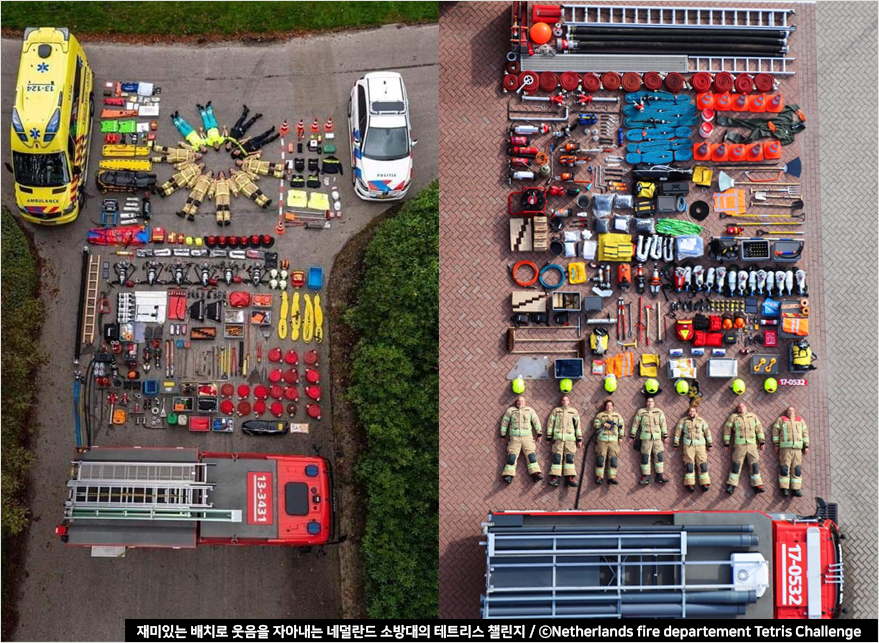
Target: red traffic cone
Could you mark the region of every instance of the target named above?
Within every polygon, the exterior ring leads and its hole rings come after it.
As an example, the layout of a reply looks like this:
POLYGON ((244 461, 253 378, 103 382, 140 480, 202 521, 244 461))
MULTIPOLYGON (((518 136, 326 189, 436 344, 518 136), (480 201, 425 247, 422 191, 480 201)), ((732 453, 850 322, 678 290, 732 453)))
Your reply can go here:
POLYGON ((297 139, 301 139, 304 138, 305 127, 303 119, 300 119, 296 126, 297 139))
POLYGON ((279 130, 280 135, 283 139, 289 132, 289 128, 288 121, 284 120, 279 130))
POLYGON ((324 131, 327 132, 333 132, 333 126, 334 128, 333 122, 331 117, 328 117, 327 120, 324 125, 324 131))

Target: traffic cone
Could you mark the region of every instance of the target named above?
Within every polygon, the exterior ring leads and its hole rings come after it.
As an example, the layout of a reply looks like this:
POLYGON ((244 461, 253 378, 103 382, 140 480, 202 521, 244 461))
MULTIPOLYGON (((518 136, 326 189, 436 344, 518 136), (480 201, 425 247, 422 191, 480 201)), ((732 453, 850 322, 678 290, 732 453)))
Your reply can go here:
POLYGON ((312 133, 318 133, 319 131, 319 123, 317 118, 314 118, 314 119, 311 125, 310 129, 312 133))
POLYGON ((284 120, 279 130, 280 136, 283 138, 285 138, 289 131, 289 126, 287 120, 284 120))
POLYGON ((283 235, 286 231, 286 227, 283 218, 279 218, 275 229, 275 233, 279 235, 283 235))
POLYGON ((304 137, 305 127, 303 119, 300 119, 296 126, 297 139, 302 140, 304 137))
POLYGON ((333 132, 333 126, 334 128, 333 122, 331 117, 328 117, 326 122, 324 126, 324 131, 327 132, 333 132))

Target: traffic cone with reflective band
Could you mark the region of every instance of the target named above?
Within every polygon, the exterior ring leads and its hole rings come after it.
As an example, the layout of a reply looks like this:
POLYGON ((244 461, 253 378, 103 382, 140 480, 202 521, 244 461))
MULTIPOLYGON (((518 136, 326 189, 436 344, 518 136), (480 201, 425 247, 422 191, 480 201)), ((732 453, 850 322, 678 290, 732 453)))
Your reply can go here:
POLYGON ((752 113, 762 113, 766 111, 766 105, 765 94, 757 94, 749 97, 749 105, 748 110, 752 113))
POLYGON ((745 160, 746 156, 746 146, 741 144, 737 144, 732 146, 730 153, 729 161, 734 162, 740 162, 745 160))
POLYGON ((733 104, 732 96, 728 93, 723 93, 721 94, 716 94, 714 100, 714 109, 718 111, 727 111, 732 109, 732 102, 733 104))
POLYGON ((288 122, 287 120, 284 120, 279 130, 279 133, 282 138, 285 138, 289 131, 289 127, 288 122))
POLYGON ((781 145, 779 141, 771 141, 765 145, 764 150, 764 158, 768 160, 776 160, 781 158, 782 154, 781 145))
POLYGON ((328 117, 324 125, 324 131, 327 132, 333 132, 334 125, 331 117, 328 117))
POLYGON ((765 111, 772 113, 778 113, 782 111, 784 107, 784 102, 783 98, 781 94, 775 94, 768 100, 765 109, 765 111))
POLYGON ((285 222, 284 222, 283 218, 279 218, 275 230, 276 234, 281 235, 285 234, 286 230, 285 222))
POLYGON ((319 131, 319 123, 317 118, 314 118, 314 119, 310 127, 310 131, 313 133, 318 133, 319 131))
POLYGON ((304 120, 300 119, 296 126, 296 130, 297 138, 300 140, 304 138, 305 130, 304 120))
POLYGON ((747 95, 743 94, 739 94, 735 96, 732 102, 732 111, 737 112, 744 112, 748 111, 749 104, 749 100, 747 95))

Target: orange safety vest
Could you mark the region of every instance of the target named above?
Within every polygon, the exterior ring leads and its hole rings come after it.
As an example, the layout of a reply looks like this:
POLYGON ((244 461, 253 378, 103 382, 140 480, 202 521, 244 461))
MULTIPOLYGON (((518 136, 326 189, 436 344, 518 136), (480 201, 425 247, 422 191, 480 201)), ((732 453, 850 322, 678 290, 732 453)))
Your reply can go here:
POLYGON ((783 331, 789 334, 793 334, 799 336, 808 336, 808 318, 790 317, 783 318, 783 331))
POLYGON ((731 188, 721 193, 714 193, 714 205, 715 211, 719 213, 736 214, 744 214, 746 211, 746 199, 744 190, 731 188))
POLYGON ((607 368, 609 372, 614 374, 618 378, 632 376, 634 372, 634 354, 630 352, 625 352, 607 359, 607 368))

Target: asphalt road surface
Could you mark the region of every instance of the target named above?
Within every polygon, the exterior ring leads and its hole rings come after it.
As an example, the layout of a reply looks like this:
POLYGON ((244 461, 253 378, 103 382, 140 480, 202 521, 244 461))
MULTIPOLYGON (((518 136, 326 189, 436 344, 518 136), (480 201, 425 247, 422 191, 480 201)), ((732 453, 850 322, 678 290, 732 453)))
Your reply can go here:
MULTIPOLYGON (((339 560, 332 547, 327 556, 304 555, 281 547, 203 548, 193 551, 134 550, 122 559, 91 559, 88 550, 66 549, 52 533, 65 501, 65 483, 73 450, 72 391, 74 338, 78 300, 80 255, 87 231, 100 216, 100 195, 92 184, 102 142, 96 125, 91 147, 89 204, 75 223, 57 229, 31 226, 44 266, 44 297, 48 306, 41 345, 50 357, 39 380, 38 420, 42 428, 32 444, 36 454, 31 489, 34 521, 29 533, 26 568, 18 603, 20 618, 16 640, 123 640, 124 618, 323 618, 339 616, 339 560)), ((342 191, 343 215, 329 230, 290 229, 275 247, 295 268, 321 264, 327 273, 343 244, 388 206, 357 200, 351 187, 346 125, 347 100, 354 81, 368 71, 395 70, 403 74, 409 95, 414 136, 418 139, 413 196, 437 176, 438 26, 387 27, 266 45, 150 46, 87 43, 85 49, 96 75, 96 108, 100 109, 104 81, 148 81, 162 87, 157 142, 171 146, 180 139, 168 116, 176 109, 192 124, 200 122, 195 104, 212 100, 218 122, 232 126, 244 103, 265 117, 253 128, 257 133, 274 124, 332 117, 336 125, 337 156, 346 163, 345 175, 336 182, 342 191)), ((331 406, 325 399, 323 420, 312 424, 310 435, 272 439, 216 434, 195 436, 183 430, 102 427, 95 440, 100 445, 197 446, 212 450, 306 452, 316 443, 331 460, 334 453, 331 406)), ((187 197, 184 190, 167 199, 153 198, 153 224, 200 235, 217 231, 211 203, 206 204, 197 223, 184 223, 174 215, 187 197)), ((8 137, 21 42, 2 39, 2 150, 8 159, 8 137)), ((266 212, 242 197, 233 200, 231 234, 273 232, 277 205, 266 212)), ((227 154, 210 151, 204 160, 214 172, 232 165, 227 154)), ((11 209, 15 207, 10 174, 2 172, 2 202, 11 209)), ((271 197, 277 199, 278 181, 264 176, 259 185, 271 197)), ((154 166, 161 183, 171 175, 170 165, 154 166)), ((268 160, 279 160, 281 149, 274 144, 263 155, 268 160)))

